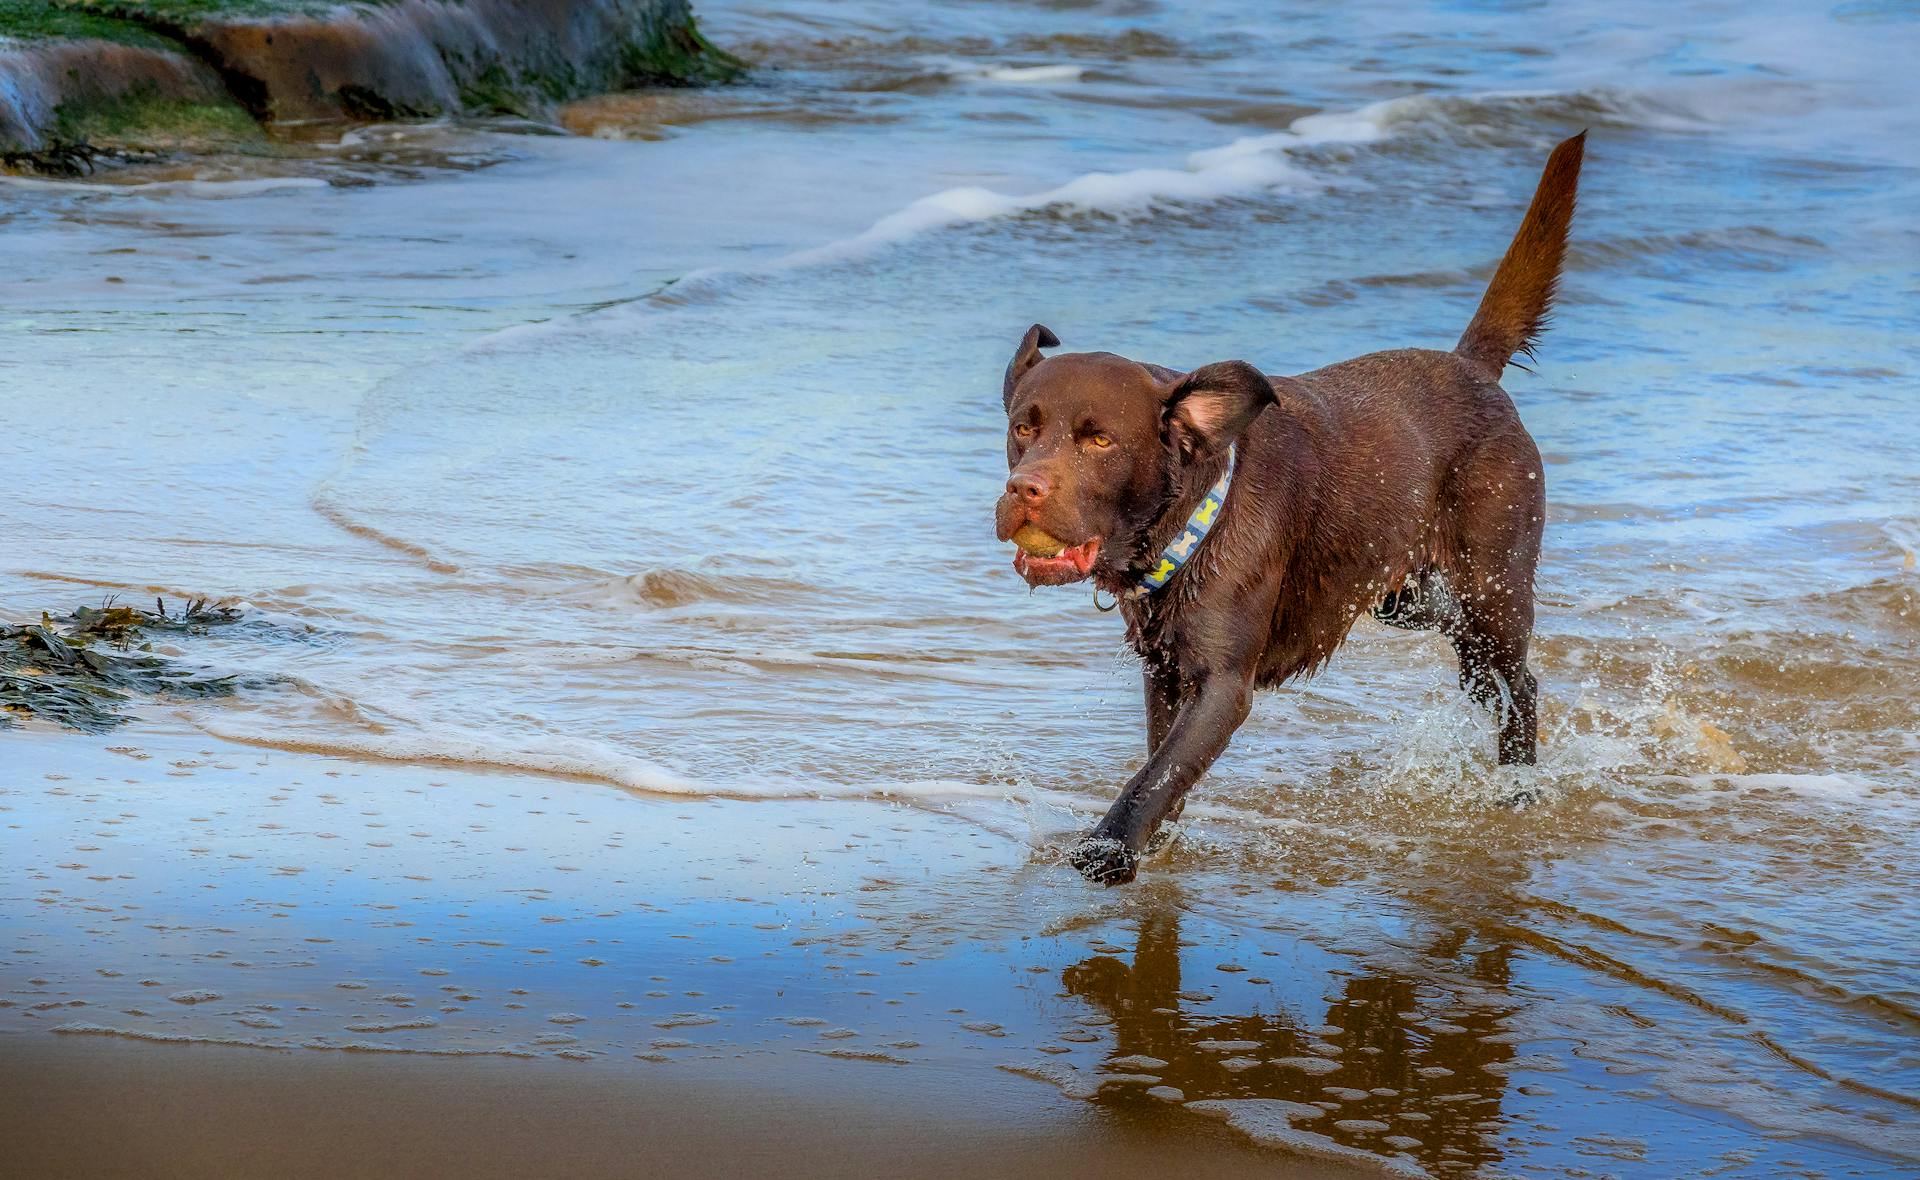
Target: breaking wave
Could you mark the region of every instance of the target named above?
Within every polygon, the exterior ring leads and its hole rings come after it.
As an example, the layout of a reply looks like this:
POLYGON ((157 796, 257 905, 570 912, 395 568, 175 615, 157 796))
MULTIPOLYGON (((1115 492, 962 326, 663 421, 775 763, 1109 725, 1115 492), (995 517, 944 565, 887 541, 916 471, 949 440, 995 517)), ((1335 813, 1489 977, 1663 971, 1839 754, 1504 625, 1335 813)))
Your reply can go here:
MULTIPOLYGON (((1355 147, 1410 149, 1535 145, 1588 126, 1611 125, 1667 132, 1705 132, 1717 126, 1714 103, 1679 93, 1657 96, 1599 87, 1573 93, 1512 91, 1465 95, 1416 95, 1376 102, 1353 110, 1320 112, 1293 119, 1284 130, 1244 136, 1215 147, 1194 151, 1177 165, 1088 172, 1052 188, 1026 193, 1006 193, 980 186, 951 187, 917 199, 852 236, 790 253, 752 269, 710 268, 693 271, 646 296, 563 319, 512 326, 483 338, 471 347, 480 351, 587 326, 608 316, 620 324, 637 312, 714 301, 742 286, 787 271, 859 261, 926 234, 1020 217, 1144 218, 1162 210, 1209 205, 1279 191, 1306 196, 1366 182, 1341 166, 1355 147)), ((977 70, 980 81, 1055 84, 1078 76, 1077 66, 977 70)))

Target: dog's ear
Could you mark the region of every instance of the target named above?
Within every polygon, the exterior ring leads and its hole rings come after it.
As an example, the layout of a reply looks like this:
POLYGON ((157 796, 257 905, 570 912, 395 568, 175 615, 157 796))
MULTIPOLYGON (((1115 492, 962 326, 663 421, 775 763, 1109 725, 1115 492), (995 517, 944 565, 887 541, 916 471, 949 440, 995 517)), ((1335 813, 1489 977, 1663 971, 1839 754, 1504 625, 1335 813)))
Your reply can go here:
POLYGON ((1035 324, 1027 331, 1006 370, 1003 387, 1003 408, 1010 409, 1013 393, 1021 377, 1044 358, 1038 350, 1058 346, 1060 342, 1052 331, 1040 324, 1035 324))
POLYGON ((1162 413, 1163 440, 1185 462, 1224 453, 1266 406, 1277 400, 1270 380, 1254 366, 1243 361, 1223 361, 1201 367, 1172 382, 1162 413))

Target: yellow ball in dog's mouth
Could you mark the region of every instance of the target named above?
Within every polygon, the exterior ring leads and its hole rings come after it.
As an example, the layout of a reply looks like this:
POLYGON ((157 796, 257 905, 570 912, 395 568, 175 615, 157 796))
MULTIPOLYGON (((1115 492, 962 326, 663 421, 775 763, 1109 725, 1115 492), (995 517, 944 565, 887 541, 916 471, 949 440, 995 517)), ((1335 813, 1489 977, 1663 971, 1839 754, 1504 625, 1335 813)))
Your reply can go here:
POLYGON ((1029 555, 1045 558, 1056 557, 1067 548, 1066 544, 1032 524, 1028 524, 1019 529, 1012 538, 1013 542, 1029 555))

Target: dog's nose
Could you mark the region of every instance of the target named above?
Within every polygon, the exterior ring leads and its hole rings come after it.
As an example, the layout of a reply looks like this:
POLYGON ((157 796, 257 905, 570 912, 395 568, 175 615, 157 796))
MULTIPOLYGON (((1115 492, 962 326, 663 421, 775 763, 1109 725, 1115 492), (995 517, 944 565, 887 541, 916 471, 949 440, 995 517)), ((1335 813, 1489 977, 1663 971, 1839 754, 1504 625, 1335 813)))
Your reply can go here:
POLYGON ((1035 473, 1015 472, 1006 483, 1007 491, 1026 503, 1032 505, 1037 505, 1048 497, 1051 491, 1050 481, 1044 476, 1035 473))

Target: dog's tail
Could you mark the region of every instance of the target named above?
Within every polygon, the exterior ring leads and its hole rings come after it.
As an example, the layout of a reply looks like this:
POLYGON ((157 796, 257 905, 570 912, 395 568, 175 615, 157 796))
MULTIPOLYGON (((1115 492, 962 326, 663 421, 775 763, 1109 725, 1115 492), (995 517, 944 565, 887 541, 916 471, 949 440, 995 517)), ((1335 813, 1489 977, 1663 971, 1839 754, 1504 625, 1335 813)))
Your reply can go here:
POLYGON ((1454 351, 1483 369, 1497 379, 1517 351, 1531 358, 1539 337, 1546 329, 1559 278, 1569 227, 1573 216, 1586 131, 1560 143, 1551 153, 1528 211, 1495 274, 1476 313, 1454 351))

